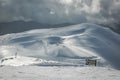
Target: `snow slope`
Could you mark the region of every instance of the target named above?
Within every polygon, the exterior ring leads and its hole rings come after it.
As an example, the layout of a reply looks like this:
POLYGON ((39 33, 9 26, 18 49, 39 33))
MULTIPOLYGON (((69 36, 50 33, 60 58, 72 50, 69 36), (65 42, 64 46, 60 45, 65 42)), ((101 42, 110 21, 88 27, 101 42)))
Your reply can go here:
MULTIPOLYGON (((111 64, 113 66, 118 69, 120 69, 120 62, 119 64, 120 56, 120 35, 117 34, 111 31, 110 29, 106 28, 94 24, 84 23, 86 24, 82 24, 71 26, 60 28, 42 29, 38 29, 24 32, 15 34, 9 34, 2 36, 0 36, 0 55, 1 59, 6 57, 13 56, 17 53, 20 56, 26 56, 26 57, 42 59, 48 61, 54 61, 58 63, 66 63, 78 65, 83 63, 82 60, 88 58, 101 58, 100 63, 102 66, 106 65, 106 62, 111 64)), ((3 65, 7 65, 9 64, 5 64, 3 65)), ((8 62, 3 62, 6 63, 8 62)))
POLYGON ((3 67, 0 67, 0 80, 119 80, 120 78, 120 71, 112 69, 99 67, 46 67, 30 66, 26 66, 14 67, 7 66, 3 67))

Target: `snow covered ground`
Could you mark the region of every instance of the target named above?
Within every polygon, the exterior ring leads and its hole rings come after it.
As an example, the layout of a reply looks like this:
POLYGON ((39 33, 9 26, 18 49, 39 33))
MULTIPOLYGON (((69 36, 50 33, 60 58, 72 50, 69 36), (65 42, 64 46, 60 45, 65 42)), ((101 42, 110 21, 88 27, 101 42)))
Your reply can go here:
MULTIPOLYGON (((99 67, 98 64, 95 68, 95 66, 88 66, 84 64, 81 66, 82 65, 77 65, 64 62, 50 61, 45 60, 36 58, 32 58, 28 57, 18 56, 15 58, 14 56, 10 56, 2 59, 7 59, 6 61, 2 62, 2 65, 0 67, 0 80, 68 80, 66 79, 71 80, 119 80, 120 78, 120 71, 109 67, 99 67)), ((80 64, 82 64, 81 62, 80 64)))
POLYGON ((74 80, 119 80, 120 78, 119 73, 120 75, 120 71, 114 69, 120 69, 120 62, 119 64, 120 58, 120 35, 119 35, 107 28, 106 28, 93 24, 86 23, 86 24, 73 25, 71 26, 59 28, 43 29, 38 29, 24 32, 15 34, 9 34, 1 36, 0 37, 0 66, 1 64, 0 71, 0 80, 67 80, 65 79, 74 80), (86 61, 85 60, 89 58, 90 59, 97 59, 97 66, 95 67, 87 66, 85 65, 86 61))
POLYGON ((119 71, 112 69, 100 67, 44 67, 32 66, 28 66, 14 67, 6 66, 4 67, 0 67, 0 80, 119 80, 120 78, 120 71, 119 71))

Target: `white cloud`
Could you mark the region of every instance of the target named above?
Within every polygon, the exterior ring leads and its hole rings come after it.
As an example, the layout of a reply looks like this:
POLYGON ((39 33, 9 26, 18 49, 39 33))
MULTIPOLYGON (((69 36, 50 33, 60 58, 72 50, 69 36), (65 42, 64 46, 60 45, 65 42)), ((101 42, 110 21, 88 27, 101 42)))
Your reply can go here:
POLYGON ((82 22, 88 22, 101 23, 105 23, 120 22, 120 0, 58 0, 60 1, 56 0, 0 0, 0 20, 1 22, 17 20, 23 20, 27 21, 32 20, 47 23, 56 23, 73 22, 79 23, 82 22))
POLYGON ((73 2, 73 0, 59 0, 61 3, 66 4, 72 4, 73 2))

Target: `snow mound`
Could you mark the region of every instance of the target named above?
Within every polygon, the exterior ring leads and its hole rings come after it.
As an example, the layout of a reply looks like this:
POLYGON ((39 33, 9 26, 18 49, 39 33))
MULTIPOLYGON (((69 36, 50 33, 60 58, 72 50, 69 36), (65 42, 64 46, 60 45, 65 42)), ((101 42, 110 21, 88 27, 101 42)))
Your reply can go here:
MULTIPOLYGON (((76 62, 77 64, 80 63, 79 60, 89 58, 96 58, 100 57, 102 59, 100 60, 105 60, 111 64, 113 66, 120 69, 120 63, 118 62, 120 59, 120 36, 117 34, 111 31, 110 29, 99 26, 94 24, 85 23, 83 24, 76 25, 60 28, 42 29, 38 29, 24 32, 15 34, 9 34, 2 36, 0 36, 0 57, 2 58, 7 56, 14 55, 17 51, 18 55, 30 57, 43 59, 48 60, 52 60, 60 62, 76 62)), ((104 65, 104 62, 103 63, 104 65)))

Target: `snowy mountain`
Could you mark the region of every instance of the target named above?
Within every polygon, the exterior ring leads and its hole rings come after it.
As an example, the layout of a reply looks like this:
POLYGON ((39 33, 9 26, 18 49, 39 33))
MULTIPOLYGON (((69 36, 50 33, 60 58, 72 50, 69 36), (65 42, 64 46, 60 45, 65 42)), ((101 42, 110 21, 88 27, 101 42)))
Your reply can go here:
POLYGON ((9 34, 1 36, 0 37, 0 58, 2 59, 7 57, 14 56, 17 52, 18 57, 20 58, 15 59, 11 60, 13 61, 7 60, 1 64, 8 65, 12 65, 10 64, 16 65, 18 64, 14 63, 16 64, 13 64, 14 61, 18 61, 19 60, 17 63, 21 63, 24 65, 28 64, 31 65, 41 65, 41 60, 43 60, 42 64, 44 63, 44 59, 46 61, 45 65, 50 65, 49 61, 52 61, 53 64, 51 65, 75 65, 79 65, 83 64, 85 59, 88 58, 94 58, 99 59, 99 66, 105 66, 109 64, 114 67, 118 69, 120 69, 120 62, 119 64, 120 56, 120 36, 109 29, 94 24, 84 23, 85 24, 74 25, 66 27, 58 28, 44 29, 40 29, 32 30, 20 33, 14 34, 9 34), (28 62, 25 64, 24 61, 26 61, 26 58, 28 62), (20 57, 19 56, 24 56, 24 58, 20 57), (38 61, 34 61, 37 59, 38 59, 38 61))

